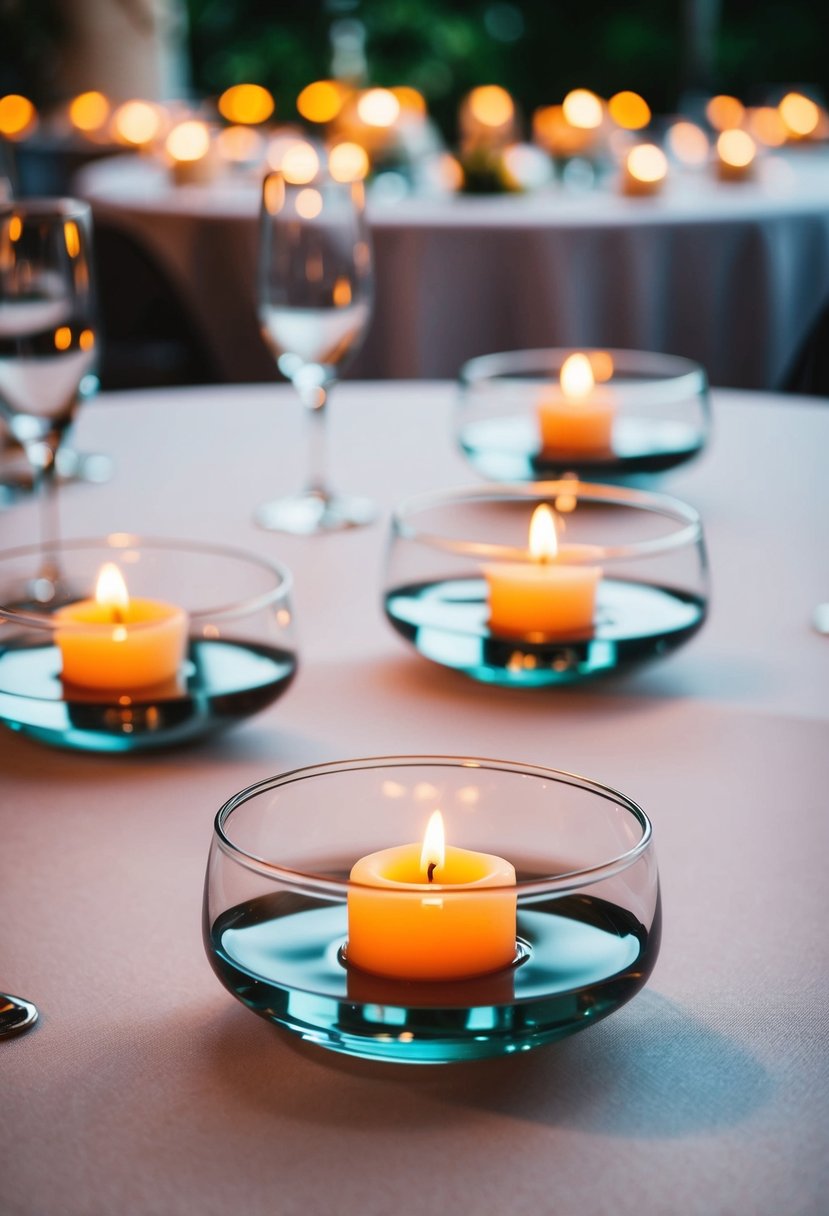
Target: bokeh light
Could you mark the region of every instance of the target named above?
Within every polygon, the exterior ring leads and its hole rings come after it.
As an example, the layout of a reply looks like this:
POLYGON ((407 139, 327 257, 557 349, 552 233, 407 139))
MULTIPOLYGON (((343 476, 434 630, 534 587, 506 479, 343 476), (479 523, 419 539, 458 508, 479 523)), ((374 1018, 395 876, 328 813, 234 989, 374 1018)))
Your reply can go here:
POLYGON ((111 109, 110 102, 101 92, 94 90, 79 94, 70 102, 68 111, 70 120, 79 131, 90 132, 97 131, 107 122, 111 109))
POLYGON ((563 114, 568 123, 577 128, 587 130, 592 130, 599 127, 602 123, 604 111, 601 99, 594 93, 586 89, 576 89, 569 92, 562 102, 563 114))
POLYGON ((754 160, 756 153, 756 144, 749 133, 740 129, 731 129, 722 132, 717 141, 717 152, 720 158, 726 165, 736 168, 745 168, 754 160))
POLYGON ((210 136, 208 128, 204 123, 193 120, 188 120, 177 125, 170 132, 167 138, 165 146, 168 153, 174 160, 191 162, 200 160, 207 155, 210 147, 210 136))
POLYGON ((704 164, 708 159, 710 147, 708 137, 703 129, 691 122, 682 120, 673 124, 667 135, 667 142, 669 149, 677 161, 689 166, 698 166, 704 164))
POLYGON ((33 103, 23 96, 18 94, 8 94, 0 99, 0 134, 14 140, 24 138, 35 126, 37 119, 37 112, 33 103))
POLYGON ((496 128, 504 126, 513 120, 515 109, 513 101, 509 93, 498 85, 488 85, 475 88, 468 94, 468 106, 472 117, 484 126, 496 128))
POLYGON ((790 92, 784 96, 779 105, 779 114, 789 132, 796 137, 804 138, 815 132, 819 122, 820 112, 818 107, 810 98, 795 92, 790 92))
POLYGON ((329 154, 329 171, 332 178, 340 182, 352 182, 364 179, 369 172, 370 164, 368 154, 362 146, 352 142, 343 142, 331 148, 329 154))
POLYGON ((113 129, 115 136, 123 142, 136 146, 149 144, 159 133, 161 126, 161 118, 155 107, 149 103, 141 100, 131 100, 120 106, 113 115, 113 129))
POLYGON ((729 95, 716 95, 708 101, 705 111, 707 119, 713 128, 719 131, 739 127, 743 121, 745 113, 745 107, 737 98, 729 95))
POLYGON ((360 120, 367 125, 384 128, 392 126, 397 120, 400 114, 400 101, 390 90, 377 88, 364 92, 357 102, 357 113, 360 120))
POLYGON ((312 145, 304 141, 298 141, 294 140, 283 152, 280 165, 285 180, 293 184, 303 184, 311 182, 317 174, 320 166, 318 154, 312 145))
POLYGON ((667 161, 665 155, 659 147, 654 144, 640 144, 630 150, 626 159, 626 167, 631 176, 642 183, 657 183, 665 177, 667 172, 667 161))
POLYGON ((235 124, 254 125, 268 121, 275 109, 274 99, 268 90, 256 84, 238 84, 227 89, 220 97, 218 103, 219 112, 228 121, 235 124))
POLYGON ((608 109, 611 119, 619 126, 628 130, 639 130, 647 126, 651 119, 651 111, 646 101, 637 93, 630 91, 621 91, 613 96, 608 103, 608 109))
POLYGON ((316 123, 327 123, 336 118, 342 109, 346 94, 345 89, 335 81, 327 80, 319 80, 308 85, 300 92, 296 103, 299 114, 308 121, 316 123))

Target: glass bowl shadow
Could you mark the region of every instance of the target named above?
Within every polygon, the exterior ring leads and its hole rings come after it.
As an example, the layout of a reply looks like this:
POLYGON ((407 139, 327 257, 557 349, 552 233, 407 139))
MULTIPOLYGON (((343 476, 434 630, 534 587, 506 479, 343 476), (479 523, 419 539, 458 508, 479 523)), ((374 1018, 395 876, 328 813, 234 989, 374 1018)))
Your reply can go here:
POLYGON ((701 521, 695 509, 673 497, 621 486, 605 486, 570 478, 527 485, 475 487, 426 494, 403 503, 393 513, 383 583, 384 609, 391 626, 423 657, 484 682, 519 687, 539 687, 573 682, 630 668, 648 660, 665 656, 689 640, 705 622, 708 599, 708 568, 701 521), (529 525, 534 509, 544 503, 554 508, 563 545, 556 565, 600 568, 592 626, 556 634, 498 632, 489 624, 488 568, 514 566, 517 573, 532 563, 528 550, 529 525))
POLYGON ((518 482, 555 478, 571 472, 598 481, 624 481, 636 475, 663 472, 697 456, 705 448, 710 428, 710 407, 707 376, 702 366, 678 356, 615 349, 583 350, 596 374, 595 394, 613 402, 614 416, 609 442, 585 451, 543 442, 538 409, 546 393, 558 391, 561 368, 573 349, 551 348, 490 354, 467 361, 459 373, 456 412, 454 422, 456 440, 464 455, 478 472, 491 481, 518 482))
MULTIPOLYGON (((202 933, 208 958, 221 983, 249 1009, 302 1039, 342 1054, 405 1063, 441 1063, 527 1051, 589 1026, 618 1009, 644 986, 658 957, 661 923, 659 884, 650 823, 643 810, 623 794, 585 778, 533 765, 469 757, 387 756, 316 765, 264 780, 235 794, 216 815, 205 880, 202 933), (437 806, 446 818, 447 843, 506 859, 516 868, 516 885, 472 889, 424 883, 423 914, 444 918, 446 948, 464 956, 455 914, 460 903, 467 932, 487 933, 493 898, 514 901, 515 955, 512 963, 486 975, 437 980, 391 978, 348 964, 349 895, 378 890, 348 881, 352 866, 361 856, 422 839, 426 822, 437 806)), ((400 906, 412 897, 411 888, 383 889, 375 923, 381 932, 408 933, 400 906)))
MULTIPOLYGON (((49 745, 78 750, 124 752, 174 746, 229 727, 266 708, 289 687, 297 668, 291 574, 284 566, 229 547, 116 533, 102 538, 69 540, 48 548, 29 546, 0 552, 0 724, 49 745), (94 596, 97 576, 105 562, 118 566, 131 597, 157 600, 184 609, 188 615, 185 661, 168 680, 148 687, 86 687, 63 680, 61 641, 82 636, 96 647, 111 643, 114 625, 78 624, 59 619, 58 610, 94 596)), ((127 624, 128 634, 138 637, 152 625, 127 624)))

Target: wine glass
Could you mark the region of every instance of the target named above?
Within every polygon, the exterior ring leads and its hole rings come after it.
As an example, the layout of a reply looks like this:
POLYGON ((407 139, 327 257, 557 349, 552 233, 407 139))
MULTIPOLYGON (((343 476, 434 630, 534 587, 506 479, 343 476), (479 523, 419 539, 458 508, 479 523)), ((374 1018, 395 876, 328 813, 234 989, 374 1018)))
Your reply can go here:
POLYGON ((0 206, 0 415, 12 436, 21 444, 31 468, 34 488, 41 501, 41 546, 43 554, 41 577, 37 582, 39 598, 50 599, 54 594, 58 529, 55 474, 60 446, 74 414, 79 391, 88 387, 96 355, 96 339, 91 254, 91 213, 88 204, 67 198, 41 198, 10 202, 0 206))
POLYGON ((335 181, 321 165, 312 146, 302 144, 289 163, 265 178, 262 197, 259 260, 259 316, 264 338, 274 354, 279 370, 292 382, 306 410, 310 425, 310 469, 305 490, 260 506, 255 516, 260 527, 297 534, 321 533, 366 524, 376 515, 375 507, 368 499, 332 492, 327 480, 325 462, 326 405, 340 369, 357 350, 369 323, 373 291, 371 250, 364 218, 364 192, 361 183, 335 181))

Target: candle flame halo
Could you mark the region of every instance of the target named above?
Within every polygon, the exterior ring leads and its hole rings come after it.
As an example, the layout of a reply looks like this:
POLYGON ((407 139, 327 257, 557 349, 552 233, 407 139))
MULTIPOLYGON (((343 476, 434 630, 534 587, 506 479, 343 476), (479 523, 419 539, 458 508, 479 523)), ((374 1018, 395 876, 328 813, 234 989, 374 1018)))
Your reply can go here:
POLYGON ((595 384, 595 379, 590 360, 586 354, 580 353, 575 353, 566 358, 561 368, 560 375, 561 388, 566 397, 578 399, 585 398, 593 391, 595 384))
POLYGON ((439 810, 435 810, 430 817, 425 833, 421 852, 420 865, 421 871, 429 876, 431 882, 434 870, 439 869, 445 864, 445 832, 442 814, 439 810))
POLYGON ((541 563, 552 561, 558 554, 558 542, 555 516, 553 510, 546 504, 541 504, 535 508, 530 522, 528 547, 530 554, 534 561, 541 563))
POLYGON ((99 605, 112 609, 114 615, 119 616, 129 608, 129 597, 125 581, 120 570, 114 563, 108 562, 103 565, 98 576, 95 592, 95 600, 99 605))

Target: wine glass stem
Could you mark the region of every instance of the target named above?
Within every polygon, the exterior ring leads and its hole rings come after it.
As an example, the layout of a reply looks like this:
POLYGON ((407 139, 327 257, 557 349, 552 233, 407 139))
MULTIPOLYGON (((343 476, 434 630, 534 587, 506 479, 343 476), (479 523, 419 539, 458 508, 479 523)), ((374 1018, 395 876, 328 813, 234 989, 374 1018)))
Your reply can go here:
POLYGON ((308 415, 309 421, 308 434, 309 440, 308 491, 325 499, 330 495, 327 476, 327 433, 326 408, 331 384, 320 384, 311 386, 307 385, 300 386, 299 393, 308 415))
POLYGON ((27 446, 26 452, 32 470, 34 494, 39 501, 41 528, 40 536, 42 555, 40 576, 56 582, 59 572, 57 553, 59 542, 59 521, 56 478, 57 472, 56 458, 58 443, 57 438, 49 438, 27 446))

